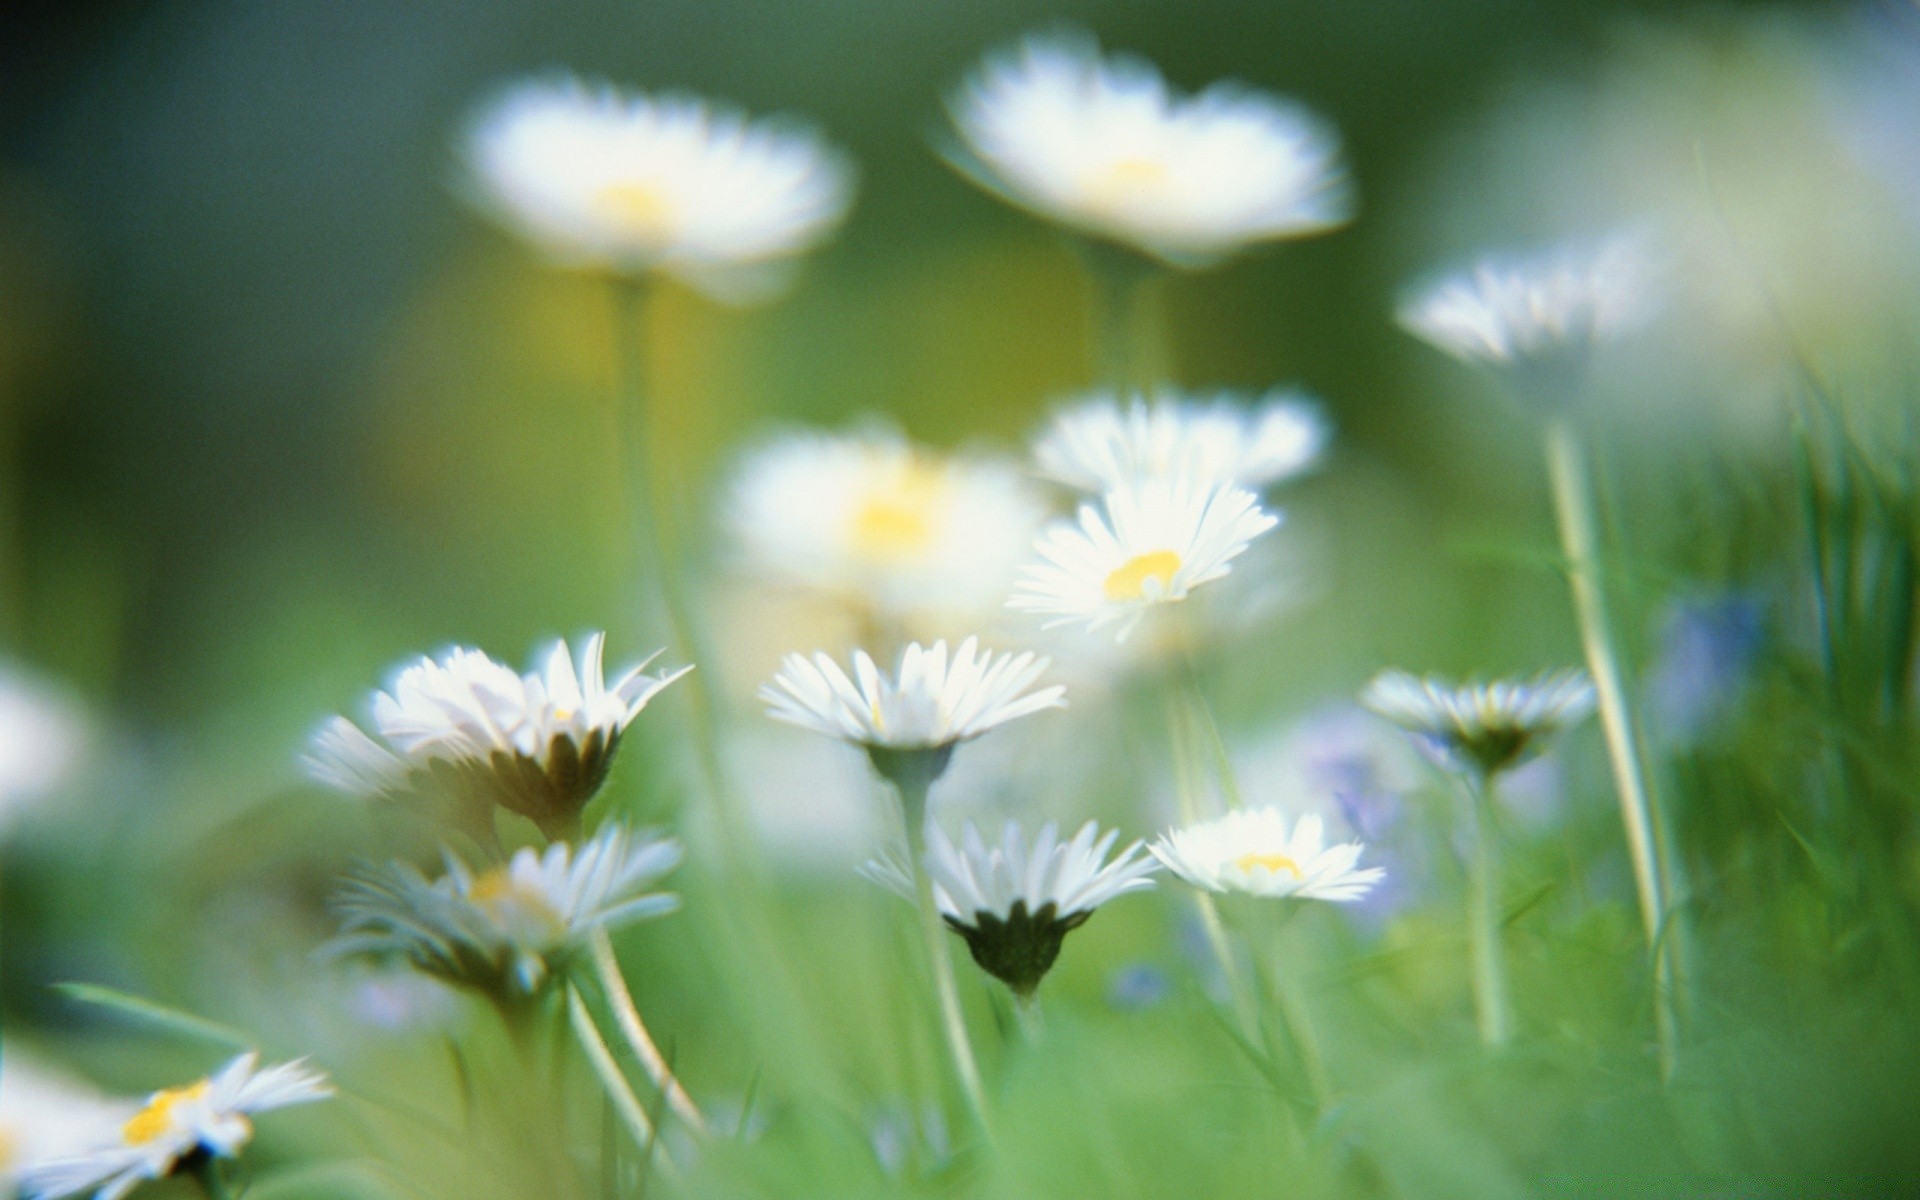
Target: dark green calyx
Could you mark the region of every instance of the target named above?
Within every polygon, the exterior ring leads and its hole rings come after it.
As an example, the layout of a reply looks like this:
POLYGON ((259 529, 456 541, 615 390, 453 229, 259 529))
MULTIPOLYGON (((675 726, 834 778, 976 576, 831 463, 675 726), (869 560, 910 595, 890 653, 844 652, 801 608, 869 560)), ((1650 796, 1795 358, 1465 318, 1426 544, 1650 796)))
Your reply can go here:
POLYGON ((905 747, 870 745, 866 747, 870 761, 876 772, 896 786, 904 796, 922 794, 945 772, 951 760, 955 744, 949 743, 939 746, 905 747))
POLYGON ((414 790, 447 798, 458 805, 497 805, 532 821, 549 840, 571 840, 579 834, 583 809, 605 783, 620 737, 595 729, 578 742, 566 734, 555 735, 549 743, 544 763, 529 755, 497 749, 488 759, 434 760, 409 783, 414 790))
POLYGON ((1454 739, 1455 751, 1484 776, 1491 777, 1525 760, 1532 752, 1536 731, 1514 726, 1482 728, 1470 736, 1454 739))
POLYGON ((986 972, 1008 985, 1018 996, 1029 997, 1056 961, 1066 934, 1084 923, 1092 913, 1080 910, 1059 918, 1051 901, 1030 915, 1023 900, 1015 902, 1004 919, 986 910, 975 912, 971 926, 946 916, 948 925, 965 939, 975 962, 986 972))

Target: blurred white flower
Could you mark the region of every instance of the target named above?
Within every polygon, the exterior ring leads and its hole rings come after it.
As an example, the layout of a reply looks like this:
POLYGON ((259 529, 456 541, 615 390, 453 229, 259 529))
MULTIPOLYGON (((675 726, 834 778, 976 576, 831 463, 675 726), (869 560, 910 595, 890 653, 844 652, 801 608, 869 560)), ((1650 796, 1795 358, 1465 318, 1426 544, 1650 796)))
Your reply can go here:
POLYGON ((351 794, 388 797, 423 796, 450 802, 485 826, 493 802, 530 819, 550 836, 567 836, 577 827, 580 811, 604 783, 622 732, 658 692, 692 668, 651 677, 643 672, 658 652, 607 685, 603 677, 604 633, 588 637, 576 661, 564 640, 553 643, 543 668, 523 676, 476 649, 455 647, 437 658, 421 658, 398 672, 389 691, 375 692, 370 703, 372 737, 344 717, 332 717, 314 736, 303 762, 314 779, 351 794))
POLYGON ((721 299, 750 299, 777 283, 783 266, 824 238, 843 219, 851 200, 852 170, 846 159, 803 126, 786 121, 749 118, 736 110, 687 95, 629 93, 610 86, 560 78, 516 84, 481 107, 467 131, 465 151, 476 197, 483 207, 560 262, 630 273, 660 270, 721 299))
POLYGON ((6 666, 0 666, 0 830, 11 816, 54 793, 78 771, 87 748, 88 734, 84 713, 77 702, 58 689, 6 666))
POLYGON ((1107 492, 1101 505, 1082 504, 1076 521, 1054 521, 1034 546, 1043 561, 1026 567, 1008 607, 1054 618, 1049 624, 1085 622, 1090 629, 1116 623, 1118 638, 1124 641, 1151 607, 1184 600, 1193 588, 1229 574, 1232 563, 1258 536, 1277 526, 1280 518, 1263 510, 1254 494, 1230 483, 1159 477, 1107 492))
POLYGON ((1136 396, 1124 407, 1112 393, 1095 393, 1056 413, 1033 449, 1040 473, 1076 489, 1098 491, 1137 484, 1155 477, 1184 476, 1233 482, 1249 489, 1261 489, 1305 471, 1317 461, 1329 437, 1328 424, 1318 407, 1297 390, 1273 389, 1248 406, 1230 392, 1204 396, 1162 391, 1145 400, 1136 396))
POLYGON ((253 1137, 252 1114, 324 1099, 334 1094, 323 1075, 296 1061, 259 1069, 257 1053, 247 1051, 211 1076, 188 1085, 160 1090, 149 1096, 144 1107, 124 1122, 116 1139, 100 1141, 90 1149, 35 1165, 22 1174, 22 1192, 31 1200, 52 1200, 91 1191, 96 1200, 118 1200, 143 1182, 168 1177, 188 1157, 200 1153, 216 1158, 235 1158, 253 1137))
POLYGON ((447 874, 431 881, 409 863, 361 870, 332 899, 344 931, 331 945, 333 953, 398 957, 428 974, 503 1001, 533 995, 567 967, 592 932, 675 911, 680 904, 676 895, 648 890, 681 861, 678 842, 610 824, 576 849, 559 841, 539 852, 522 847, 507 864, 476 872, 451 852, 446 856, 447 874))
POLYGON ((914 642, 903 651, 897 672, 889 678, 864 651, 855 651, 851 676, 829 656, 790 654, 772 682, 762 687, 760 695, 773 718, 871 749, 938 750, 980 735, 1004 723, 1064 703, 1061 685, 1030 691, 1050 662, 1029 652, 1010 654, 981 650, 975 638, 967 638, 950 656, 944 640, 927 647, 914 642))
POLYGON ((1400 321, 1407 329, 1443 351, 1469 363, 1525 369, 1579 367, 1591 351, 1646 323, 1657 309, 1657 284, 1648 246, 1639 235, 1619 234, 1591 243, 1566 244, 1530 254, 1490 256, 1417 292, 1400 310, 1400 321))
POLYGON ((1090 234, 1126 244, 1179 267, 1206 266, 1257 242, 1323 232, 1348 220, 1352 203, 1333 128, 1298 104, 1225 82, 1190 97, 1174 93, 1151 63, 1131 56, 1104 56, 1089 37, 1030 37, 1011 52, 991 55, 948 104, 962 143, 949 157, 962 172, 1008 201, 1090 234))
MULTIPOLYGON (((1000 841, 989 847, 971 822, 966 823, 957 847, 934 822, 928 822, 926 862, 938 908, 949 926, 966 940, 977 965, 1024 997, 1032 992, 1056 960, 1065 935, 1085 922, 1097 907, 1124 893, 1150 888, 1159 865, 1137 840, 1109 859, 1118 831, 1101 832, 1096 822, 1088 821, 1069 842, 1060 842, 1056 824, 1047 822, 1030 846, 1018 821, 1007 821, 1000 841)), ((905 865, 895 858, 868 862, 861 874, 911 900, 916 896, 915 884, 905 865)))
POLYGON ((1382 869, 1356 867, 1364 846, 1358 842, 1326 845, 1323 818, 1309 813, 1291 824, 1277 808, 1235 809, 1218 818, 1171 831, 1156 841, 1149 850, 1169 869, 1191 885, 1215 893, 1241 892, 1260 897, 1315 899, 1342 902, 1359 900, 1386 875, 1382 869))
POLYGON ((943 455, 913 446, 892 432, 881 430, 849 435, 797 434, 783 437, 748 455, 736 475, 725 515, 749 570, 834 598, 883 622, 916 626, 927 620, 977 623, 998 609, 1044 515, 1043 503, 1012 464, 993 459, 943 455))
POLYGON ((1588 716, 1595 707, 1594 685, 1583 671, 1567 670, 1541 674, 1530 681, 1509 680, 1453 686, 1437 677, 1417 677, 1403 671, 1388 671, 1375 678, 1363 692, 1362 704, 1415 735, 1419 743, 1449 769, 1475 771, 1491 777, 1537 754, 1542 740, 1588 716))
POLYGON ((0 1066, 0 1195, 12 1195, 21 1175, 38 1164, 73 1156, 111 1138, 136 1108, 132 1102, 110 1099, 90 1085, 48 1065, 9 1037, 0 1066))

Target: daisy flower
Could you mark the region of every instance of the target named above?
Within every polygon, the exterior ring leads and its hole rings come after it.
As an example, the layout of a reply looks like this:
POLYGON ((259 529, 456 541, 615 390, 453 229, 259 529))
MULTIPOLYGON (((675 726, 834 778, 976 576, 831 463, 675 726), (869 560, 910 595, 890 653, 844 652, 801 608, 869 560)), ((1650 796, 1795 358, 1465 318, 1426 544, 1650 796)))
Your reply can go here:
POLYGON ((57 1069, 17 1043, 17 1039, 8 1042, 0 1069, 0 1195, 13 1196, 23 1174, 41 1163, 71 1157, 113 1137, 136 1108, 135 1103, 108 1098, 92 1086, 57 1069))
POLYGON ((1071 487, 1096 492, 1137 484, 1155 477, 1180 476, 1228 481, 1249 489, 1260 489, 1296 475, 1311 467, 1324 449, 1330 431, 1318 407, 1297 391, 1275 388, 1247 408, 1231 393, 1189 397, 1166 390, 1147 400, 1136 396, 1124 407, 1112 393, 1095 393, 1058 412, 1033 448, 1041 474, 1071 487))
POLYGON ((522 847, 506 864, 477 872, 449 852, 444 875, 431 880, 407 863, 360 871, 332 900, 344 932, 332 945, 333 953, 397 956, 430 975, 506 1002, 532 995, 565 969, 593 932, 668 913, 680 905, 677 895, 649 890, 682 859, 678 842, 609 825, 576 849, 558 841, 541 852, 522 847))
POLYGON ((1194 588, 1229 574, 1232 562, 1257 537, 1278 525, 1280 518, 1263 510, 1254 494, 1232 483, 1199 483, 1188 477, 1158 477, 1107 492, 1101 505, 1082 504, 1076 521, 1056 521, 1034 545, 1043 562, 1027 566, 1008 607, 1051 617, 1050 626, 1079 621, 1094 629, 1113 623, 1123 641, 1152 607, 1184 600, 1194 588))
MULTIPOLYGON (((1060 841, 1056 824, 1048 822, 1029 846, 1019 823, 1009 820, 998 843, 988 846, 970 821, 957 846, 934 823, 927 826, 926 864, 938 908, 947 925, 966 940, 976 964, 1023 997, 1030 995, 1055 962, 1066 934, 1084 924, 1096 908, 1119 895, 1152 887, 1157 864, 1137 841, 1108 858, 1119 833, 1088 821, 1069 842, 1060 841)), ((909 871, 898 861, 876 860, 865 865, 863 875, 911 900, 916 886, 909 871)))
POLYGON ((1152 64, 1131 56, 1103 56, 1091 38, 1030 37, 1011 52, 990 56, 948 104, 960 142, 948 156, 965 175, 1012 203, 1096 237, 1121 243, 1179 267, 1201 267, 1225 258, 1254 243, 1323 232, 1348 220, 1351 204, 1337 136, 1325 122, 1295 103, 1226 82, 1189 97, 1173 91, 1152 64))
POLYGON ((216 1158, 235 1158, 253 1137, 252 1114, 324 1099, 334 1094, 323 1075, 296 1061, 259 1069, 257 1053, 247 1051, 212 1075, 191 1084, 156 1091, 120 1128, 118 1136, 88 1150, 31 1167, 22 1176, 22 1192, 30 1200, 53 1200, 91 1191, 96 1200, 119 1200, 143 1182, 165 1178, 198 1155, 216 1158))
POLYGON ((398 672, 390 689, 372 695, 370 735, 345 717, 332 717, 314 736, 304 761, 311 777, 350 794, 384 797, 424 796, 448 802, 490 829, 489 805, 495 803, 533 821, 548 837, 567 836, 578 827, 581 810, 603 785, 623 731, 657 693, 692 668, 651 677, 643 672, 658 652, 607 685, 603 678, 604 633, 588 638, 576 659, 564 641, 555 641, 542 668, 522 675, 475 649, 456 647, 436 658, 421 658, 398 672))
POLYGON ((1534 756, 1545 738, 1585 718, 1595 707, 1595 691, 1586 673, 1576 670, 1543 673, 1528 681, 1512 680, 1454 686, 1434 676, 1418 677, 1402 671, 1385 671, 1366 687, 1361 702, 1369 709, 1414 734, 1419 744, 1443 765, 1453 770, 1471 769, 1489 778, 1534 756))
POLYGON ((1381 868, 1357 868, 1364 847, 1360 841, 1327 845, 1323 819, 1317 814, 1304 815, 1291 825, 1280 809, 1236 809, 1220 817, 1166 833, 1148 849, 1161 863, 1191 885, 1213 893, 1240 892, 1260 897, 1313 899, 1347 903, 1363 898, 1386 874, 1381 868))
POLYGON ((1649 321, 1653 310, 1653 272, 1644 240, 1634 236, 1618 235, 1593 243, 1569 244, 1530 254, 1489 257, 1416 293, 1400 310, 1399 322, 1413 334, 1462 361, 1483 366, 1556 372, 1580 367, 1594 348, 1609 343, 1649 321))
POLYGON ((795 434, 775 440, 745 458, 732 485, 726 520, 749 568, 772 578, 840 599, 861 610, 899 623, 930 615, 974 619, 997 608, 1044 515, 1043 504, 1013 464, 993 459, 941 455, 912 445, 891 431, 875 430, 848 435, 795 434))
POLYGON ((830 234, 849 208, 853 173, 846 159, 803 126, 788 121, 753 119, 731 108, 686 95, 634 93, 564 77, 516 84, 482 106, 466 131, 465 150, 472 192, 483 208, 561 263, 635 274, 659 270, 721 299, 750 299, 778 281, 783 266, 830 234))

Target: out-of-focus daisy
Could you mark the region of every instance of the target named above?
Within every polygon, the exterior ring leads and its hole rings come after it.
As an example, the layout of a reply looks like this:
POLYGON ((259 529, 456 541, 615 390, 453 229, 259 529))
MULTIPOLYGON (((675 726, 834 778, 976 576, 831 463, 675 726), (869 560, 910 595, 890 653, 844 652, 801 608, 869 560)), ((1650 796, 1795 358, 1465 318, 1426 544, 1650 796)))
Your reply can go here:
POLYGON ((88 739, 87 723, 80 704, 55 687, 0 664, 0 829, 16 813, 55 792, 75 774, 82 762, 88 739))
POLYGON ((456 647, 435 658, 421 658, 398 672, 389 690, 372 695, 371 736, 345 717, 332 717, 314 736, 304 762, 314 779, 353 794, 386 797, 422 796, 449 803, 482 829, 490 828, 489 806, 494 803, 530 819, 550 837, 570 836, 578 827, 581 810, 603 785, 623 731, 657 693, 691 668, 654 676, 643 673, 658 652, 607 685, 603 678, 604 634, 593 634, 575 658, 564 641, 555 641, 541 669, 522 675, 475 649, 456 647))
POLYGON ((1225 82, 1188 97, 1172 90, 1151 63, 1131 56, 1103 56, 1090 37, 1031 37, 1009 53, 991 55, 948 105, 962 143, 948 156, 967 176, 1010 202, 1094 236, 1119 242, 1180 267, 1204 267, 1254 243, 1319 233, 1345 222, 1352 207, 1335 131, 1300 104, 1225 82))
POLYGON ((1314 899, 1348 903, 1363 898, 1386 874, 1381 868, 1359 868, 1357 864, 1364 847, 1359 841, 1327 845, 1322 817, 1312 813, 1292 822, 1277 808, 1235 809, 1220 817, 1166 833, 1149 848, 1152 854, 1187 883, 1213 893, 1241 892, 1260 897, 1314 899))
POLYGON ((1014 465, 991 459, 941 455, 915 446, 887 430, 839 436, 798 434, 776 440, 746 458, 733 485, 726 518, 748 567, 773 578, 835 597, 855 610, 890 624, 914 624, 918 618, 978 619, 998 607, 1045 513, 1042 503, 1014 465))
POLYGON ((1593 350, 1644 324, 1655 310, 1656 283, 1648 245, 1640 236, 1620 234, 1592 243, 1568 244, 1529 254, 1490 256, 1417 292, 1400 310, 1399 319, 1408 330, 1447 353, 1468 363, 1553 375, 1580 368, 1593 350))
POLYGON ((23 1174, 39 1164, 72 1156, 110 1139, 136 1108, 135 1103, 108 1098, 90 1085, 53 1067, 10 1038, 0 1065, 0 1195, 12 1196, 23 1174))
POLYGON ((1510 680, 1454 686, 1436 677, 1417 677, 1402 671, 1385 671, 1368 685, 1361 698, 1366 707, 1414 734, 1419 744, 1449 770, 1471 770, 1489 778, 1534 756, 1545 739, 1591 714, 1595 704, 1595 690, 1584 671, 1568 670, 1542 674, 1529 681, 1510 680))
POLYGON ((1135 396, 1125 407, 1110 393, 1094 394, 1057 413, 1033 448, 1035 459, 1042 474, 1082 491, 1102 491, 1139 484, 1151 478, 1182 476, 1231 482, 1250 489, 1261 489, 1310 468, 1323 450, 1330 431, 1318 407, 1297 391, 1275 388, 1248 406, 1230 393, 1189 397, 1173 392, 1158 392, 1149 401, 1135 396))
POLYGON ((22 1176, 22 1192, 30 1200, 52 1200, 91 1191, 96 1200, 118 1200, 143 1182, 167 1177, 203 1156, 208 1159, 235 1158, 254 1136, 253 1114, 327 1098, 334 1093, 322 1074, 297 1061, 259 1068, 257 1052, 240 1054, 213 1075, 190 1084, 156 1091, 121 1127, 117 1137, 80 1152, 30 1167, 22 1176))
MULTIPOLYGON (((1048 822, 1029 846, 1019 823, 1009 820, 998 843, 988 846, 970 821, 956 846, 935 823, 927 826, 926 864, 938 908, 946 923, 965 939, 977 964, 1022 997, 1029 996, 1055 962, 1066 934, 1083 924, 1099 906, 1120 895, 1154 886, 1151 876, 1160 866, 1137 840, 1108 859, 1118 831, 1101 832, 1096 822, 1088 821, 1069 842, 1060 841, 1056 824, 1048 822)), ((911 900, 916 886, 906 868, 897 861, 876 860, 867 864, 862 873, 911 900)))
POLYGON ((1035 544, 1042 562, 1028 565, 1009 602, 1011 608, 1052 617, 1050 625, 1081 621, 1093 629, 1116 623, 1118 638, 1125 639, 1152 606, 1184 600, 1192 589, 1230 573, 1232 560, 1246 550, 1253 539, 1277 525, 1280 518, 1263 510, 1254 494, 1233 484, 1195 481, 1189 478, 1156 478, 1107 492, 1102 505, 1082 504, 1076 521, 1055 521, 1035 544))
POLYGON ((687 95, 627 93, 610 85, 560 78, 516 84, 481 107, 467 132, 465 151, 476 199, 490 212, 560 262, 633 274, 659 270, 724 299, 749 298, 776 281, 782 267, 824 238, 843 219, 851 199, 852 171, 846 159, 804 126, 784 120, 751 119, 737 110, 687 95))
POLYGON ((455 855, 447 854, 447 874, 431 880, 407 863, 360 871, 334 898, 332 904, 344 931, 331 947, 337 953, 401 957, 423 972, 507 1003, 535 994, 566 968, 593 932, 674 911, 680 903, 676 895, 649 890, 681 860, 679 843, 611 825, 577 848, 558 842, 540 852, 522 847, 507 864, 476 872, 455 855))

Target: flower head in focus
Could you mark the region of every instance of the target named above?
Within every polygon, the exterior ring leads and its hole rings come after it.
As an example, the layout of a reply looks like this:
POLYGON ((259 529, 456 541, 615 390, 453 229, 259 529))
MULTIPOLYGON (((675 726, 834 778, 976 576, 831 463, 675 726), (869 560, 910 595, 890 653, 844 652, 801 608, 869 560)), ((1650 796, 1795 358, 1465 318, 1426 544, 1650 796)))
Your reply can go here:
POLYGON ((799 433, 776 440, 745 459, 732 487, 726 518, 748 567, 761 575, 835 598, 860 611, 900 625, 929 615, 978 620, 998 607, 1045 513, 1040 500, 1013 464, 991 459, 944 455, 914 446, 885 430, 838 436, 799 433))
POLYGON ((455 647, 437 658, 420 658, 397 673, 390 690, 373 694, 369 734, 344 717, 333 717, 314 735, 304 762, 314 779, 351 794, 396 798, 424 797, 451 805, 460 819, 490 830, 492 803, 529 818, 550 837, 568 837, 577 829, 581 811, 603 785, 623 731, 657 693, 692 668, 654 676, 643 673, 657 653, 606 685, 603 675, 604 634, 594 634, 576 657, 563 640, 547 652, 544 668, 523 675, 472 648, 455 647))
POLYGON ((142 1108, 123 1123, 117 1137, 71 1155, 37 1164, 22 1174, 22 1192, 30 1200, 54 1200, 91 1191, 96 1200, 119 1200, 144 1181, 166 1178, 195 1155, 235 1158, 253 1137, 252 1114, 324 1099, 334 1094, 323 1075, 296 1061, 259 1069, 257 1053, 247 1051, 212 1075, 191 1084, 153 1092, 142 1108))
MULTIPOLYGON (((1109 858, 1118 831, 1103 832, 1089 820, 1070 841, 1061 842, 1056 824, 1048 822, 1029 845, 1019 824, 1009 820, 999 841, 989 846, 969 822, 957 847, 934 822, 927 825, 926 863, 938 907, 947 924, 965 939, 977 964, 1021 996, 1030 995, 1055 962, 1066 934, 1085 923, 1095 909, 1119 895, 1153 886, 1151 876, 1160 866, 1137 841, 1109 858)), ((872 861, 862 870, 868 877, 910 899, 916 894, 911 874, 898 861, 872 861)))
POLYGON ((1463 362, 1551 378, 1579 371, 1594 349, 1614 341, 1648 322, 1657 306, 1655 274, 1647 241, 1636 235, 1620 234, 1592 243, 1567 244, 1531 254, 1485 257, 1468 269, 1420 289, 1399 311, 1400 324, 1419 337, 1463 362))
POLYGON ((480 206, 562 263, 636 274, 660 270, 720 299, 750 299, 770 289, 793 259, 823 239, 841 222, 851 202, 852 170, 845 158, 805 127, 790 122, 749 118, 741 112, 688 95, 636 93, 564 77, 515 84, 482 106, 469 126, 465 148, 472 190, 480 206))
POLYGON ((558 841, 541 851, 522 847, 506 864, 477 871, 449 852, 444 875, 431 880, 409 864, 395 863, 358 872, 330 902, 342 923, 342 934, 331 945, 333 953, 402 958, 422 972, 502 1001, 534 995, 565 969, 592 933, 676 910, 678 896, 649 890, 681 861, 678 842, 610 824, 577 848, 558 841))
POLYGON ((1414 734, 1420 745, 1444 766, 1455 771, 1470 770, 1490 778, 1536 755, 1547 738, 1591 714, 1595 704, 1594 687, 1584 671, 1569 670, 1545 673, 1526 681, 1511 680, 1455 686, 1435 677, 1417 677, 1403 671, 1385 671, 1366 687, 1361 702, 1369 709, 1414 734))
POLYGON ((1346 222, 1352 207, 1335 131, 1302 105, 1224 82, 1191 97, 1176 93, 1149 62, 1130 56, 1104 56, 1089 37, 1030 37, 1012 51, 990 56, 948 104, 960 142, 948 157, 966 175, 1008 201, 1095 237, 1118 242, 1181 268, 1206 266, 1256 243, 1322 232, 1346 222))
POLYGON ((1034 546, 1042 561, 1027 567, 1008 604, 1012 608, 1051 617, 1050 625, 1081 621, 1091 629, 1113 624, 1123 641, 1153 606, 1183 601, 1194 588, 1229 574, 1232 562, 1260 535, 1277 526, 1280 518, 1264 510, 1252 492, 1230 483, 1201 482, 1188 477, 1156 477, 1139 484, 1120 487, 1105 494, 1102 505, 1082 504, 1075 521, 1055 521, 1034 546))
POLYGON ((1124 406, 1114 394, 1094 394, 1056 413, 1033 450, 1040 473, 1071 487, 1094 492, 1139 484, 1152 478, 1181 476, 1230 482, 1248 489, 1261 489, 1306 471, 1318 458, 1328 441, 1328 424, 1317 406, 1298 392, 1275 388, 1248 407, 1229 393, 1188 397, 1171 391, 1133 399, 1124 406))
POLYGON ((1265 898, 1293 898, 1348 902, 1362 899, 1386 874, 1381 868, 1359 868, 1357 864, 1364 847, 1359 841, 1327 845, 1323 818, 1311 813, 1291 823, 1277 808, 1235 809, 1220 817, 1166 833, 1149 848, 1152 854, 1171 871, 1193 886, 1218 894, 1237 892, 1265 898))
POLYGON ((1010 654, 981 650, 976 639, 968 638, 950 653, 944 640, 927 647, 915 642, 904 649, 897 671, 890 677, 863 651, 854 652, 851 675, 826 654, 789 655, 771 683, 759 692, 773 718, 866 748, 877 770, 895 781, 904 759, 926 767, 928 782, 942 772, 953 747, 1008 722, 1048 708, 1064 706, 1064 688, 1057 685, 1031 690, 1050 662, 1029 652, 1010 654))

